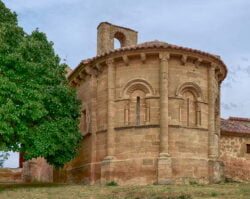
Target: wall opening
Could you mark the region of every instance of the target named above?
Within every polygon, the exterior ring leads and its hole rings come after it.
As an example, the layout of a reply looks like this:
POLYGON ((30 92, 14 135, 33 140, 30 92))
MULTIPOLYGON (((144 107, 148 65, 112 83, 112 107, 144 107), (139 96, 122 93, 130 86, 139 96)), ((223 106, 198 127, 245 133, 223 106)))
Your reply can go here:
POLYGON ((140 125, 140 107, 141 101, 139 95, 136 99, 136 125, 140 125))
POLYGON ((114 39, 114 49, 116 49, 121 48, 121 44, 119 40, 115 38, 114 39))
POLYGON ((250 144, 246 144, 246 153, 250 153, 250 144))
POLYGON ((116 32, 114 35, 114 48, 120 48, 125 46, 126 37, 125 36, 122 32, 116 32))

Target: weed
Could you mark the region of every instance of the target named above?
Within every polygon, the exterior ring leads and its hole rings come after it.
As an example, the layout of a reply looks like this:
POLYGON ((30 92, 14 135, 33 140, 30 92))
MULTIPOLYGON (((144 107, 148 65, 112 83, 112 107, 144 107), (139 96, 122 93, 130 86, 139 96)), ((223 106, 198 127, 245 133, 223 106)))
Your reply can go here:
POLYGON ((107 182, 106 186, 118 186, 118 183, 114 181, 112 181, 108 183, 107 182))
POLYGON ((195 181, 190 181, 189 184, 192 185, 199 185, 199 183, 195 181))
POLYGON ((216 197, 218 194, 215 192, 211 192, 211 194, 209 194, 213 197, 216 197))

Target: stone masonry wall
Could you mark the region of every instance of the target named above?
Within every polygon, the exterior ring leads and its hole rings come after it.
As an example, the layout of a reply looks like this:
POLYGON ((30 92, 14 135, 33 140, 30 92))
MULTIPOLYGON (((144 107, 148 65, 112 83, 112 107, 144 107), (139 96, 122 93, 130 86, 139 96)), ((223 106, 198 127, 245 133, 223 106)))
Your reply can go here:
POLYGON ((250 153, 246 153, 246 144, 250 144, 250 139, 249 137, 231 136, 224 136, 226 135, 222 136, 221 137, 220 143, 221 147, 220 146, 221 159, 223 160, 225 167, 225 174, 227 178, 232 179, 238 181, 250 181, 250 153))

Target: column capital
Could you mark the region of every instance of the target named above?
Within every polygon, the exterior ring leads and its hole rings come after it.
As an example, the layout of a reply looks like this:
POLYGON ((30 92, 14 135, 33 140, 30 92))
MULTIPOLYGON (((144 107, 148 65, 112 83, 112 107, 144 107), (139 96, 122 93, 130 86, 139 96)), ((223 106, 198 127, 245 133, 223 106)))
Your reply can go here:
POLYGON ((170 154, 168 153, 160 153, 159 156, 161 158, 165 158, 170 157, 170 154))
POLYGON ((170 58, 170 54, 166 52, 163 52, 159 54, 159 57, 160 61, 168 61, 170 58))
POLYGON ((217 65, 216 63, 211 63, 210 65, 210 69, 214 71, 216 69, 217 65))
POLYGON ((114 63, 114 59, 111 58, 106 60, 106 63, 108 66, 112 66, 114 63))

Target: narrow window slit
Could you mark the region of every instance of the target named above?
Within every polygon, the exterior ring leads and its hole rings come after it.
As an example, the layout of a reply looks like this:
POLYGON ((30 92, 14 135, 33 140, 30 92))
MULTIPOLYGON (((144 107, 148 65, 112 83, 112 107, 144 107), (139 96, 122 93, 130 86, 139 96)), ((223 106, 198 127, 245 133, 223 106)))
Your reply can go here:
POLYGON ((140 103, 140 97, 137 97, 136 100, 136 125, 140 125, 140 105, 141 101, 140 103))

